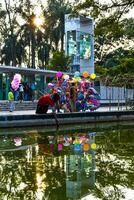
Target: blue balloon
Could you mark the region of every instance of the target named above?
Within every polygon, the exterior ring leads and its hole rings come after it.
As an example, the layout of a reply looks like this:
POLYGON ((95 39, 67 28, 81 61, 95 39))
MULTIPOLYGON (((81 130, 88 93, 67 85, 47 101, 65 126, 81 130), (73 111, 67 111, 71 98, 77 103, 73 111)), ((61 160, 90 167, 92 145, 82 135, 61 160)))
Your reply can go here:
POLYGON ((74 150, 76 151, 80 151, 81 149, 81 144, 74 144, 74 150))
POLYGON ((81 72, 77 71, 74 73, 74 77, 80 77, 80 73, 81 72))

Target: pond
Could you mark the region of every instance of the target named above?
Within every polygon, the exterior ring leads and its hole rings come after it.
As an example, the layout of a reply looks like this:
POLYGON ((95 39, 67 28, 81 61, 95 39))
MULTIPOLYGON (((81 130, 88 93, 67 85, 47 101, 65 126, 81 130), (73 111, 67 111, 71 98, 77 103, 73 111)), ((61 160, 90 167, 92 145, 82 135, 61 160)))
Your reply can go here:
POLYGON ((92 126, 88 125, 68 127, 63 127, 58 130, 51 128, 47 129, 42 127, 41 128, 15 129, 4 129, 0 131, 0 200, 125 200, 134 200, 134 128, 133 123, 101 125, 92 126))

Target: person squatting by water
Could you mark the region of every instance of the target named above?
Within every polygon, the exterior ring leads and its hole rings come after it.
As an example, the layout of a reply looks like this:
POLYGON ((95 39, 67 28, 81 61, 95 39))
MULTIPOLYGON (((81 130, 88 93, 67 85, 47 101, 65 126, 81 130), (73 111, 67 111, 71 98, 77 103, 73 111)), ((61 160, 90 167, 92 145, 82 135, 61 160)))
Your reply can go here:
POLYGON ((58 93, 53 93, 55 94, 46 94, 40 97, 37 104, 36 113, 39 114, 43 114, 47 113, 47 112, 50 106, 51 109, 52 107, 52 109, 55 113, 56 109, 58 113, 59 111, 59 101, 60 97, 58 93))

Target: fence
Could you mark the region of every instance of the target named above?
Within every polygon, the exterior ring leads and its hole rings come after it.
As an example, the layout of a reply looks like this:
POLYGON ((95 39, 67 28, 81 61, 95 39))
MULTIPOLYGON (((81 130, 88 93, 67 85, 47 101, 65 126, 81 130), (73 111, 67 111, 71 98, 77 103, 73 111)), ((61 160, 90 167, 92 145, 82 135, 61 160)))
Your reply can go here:
POLYGON ((107 106, 109 110, 112 110, 116 108, 118 110, 123 110, 134 109, 134 89, 130 89, 123 87, 107 86, 102 85, 94 88, 100 93, 101 99, 101 105, 106 106, 107 106))

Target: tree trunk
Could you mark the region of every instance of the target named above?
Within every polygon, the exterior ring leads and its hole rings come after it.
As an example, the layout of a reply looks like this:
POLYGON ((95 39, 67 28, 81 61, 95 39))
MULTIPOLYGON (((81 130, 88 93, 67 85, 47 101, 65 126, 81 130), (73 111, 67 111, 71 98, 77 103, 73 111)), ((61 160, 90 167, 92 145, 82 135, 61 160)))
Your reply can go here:
POLYGON ((9 20, 10 29, 11 35, 11 54, 12 62, 12 66, 16 66, 16 44, 15 46, 16 40, 14 35, 14 31, 12 22, 10 12, 10 0, 8 4, 6 0, 5 1, 5 5, 9 20))
POLYGON ((31 53, 32 59, 31 57, 32 61, 32 66, 30 67, 35 68, 35 46, 36 48, 35 39, 35 32, 33 29, 31 32, 31 53))

